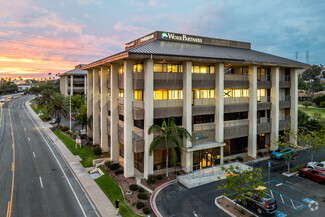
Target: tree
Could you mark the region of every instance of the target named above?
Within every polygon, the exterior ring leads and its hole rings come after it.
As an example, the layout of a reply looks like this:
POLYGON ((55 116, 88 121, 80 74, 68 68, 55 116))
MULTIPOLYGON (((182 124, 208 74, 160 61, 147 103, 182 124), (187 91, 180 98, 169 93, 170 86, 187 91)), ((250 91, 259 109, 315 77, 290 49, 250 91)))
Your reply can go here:
POLYGON ((302 111, 298 110, 298 126, 301 127, 306 127, 307 122, 308 122, 310 117, 309 116, 308 114, 302 111))
POLYGON ((304 147, 308 148, 308 149, 311 154, 311 162, 313 162, 313 158, 314 154, 322 150, 325 146, 325 133, 324 129, 320 130, 316 130, 312 132, 304 131, 302 131, 302 130, 298 132, 299 145, 301 145, 304 147))
MULTIPOLYGON (((222 186, 225 190, 230 192, 222 195, 235 199, 235 210, 237 202, 242 202, 245 206, 247 203, 247 199, 244 195, 250 196, 255 195, 259 197, 264 197, 267 191, 265 187, 265 183, 262 180, 263 178, 261 173, 263 169, 259 168, 253 170, 249 170, 239 171, 239 167, 235 167, 232 165, 228 168, 221 166, 221 170, 225 172, 226 178, 226 183, 222 186)), ((219 190, 221 190, 221 186, 219 186, 219 190)))
POLYGON ((72 95, 71 98, 71 107, 73 112, 77 112, 84 104, 85 106, 85 100, 84 96, 83 96, 79 94, 74 94, 76 95, 72 95))
POLYGON ((309 81, 313 79, 315 79, 316 76, 320 75, 322 68, 320 66, 316 65, 312 65, 311 67, 305 70, 302 74, 302 78, 305 80, 309 81))
POLYGON ((325 94, 319 93, 320 94, 316 94, 313 98, 313 102, 318 106, 320 106, 320 103, 324 101, 325 101, 325 94))
MULTIPOLYGON (((88 117, 87 116, 87 105, 85 104, 83 105, 82 105, 80 109, 78 114, 77 115, 75 120, 75 124, 74 125, 76 126, 81 125, 83 130, 87 125, 91 130, 92 126, 92 116, 88 117)), ((87 127, 86 130, 87 132, 87 127)))
POLYGON ((50 106, 48 108, 48 114, 56 118, 58 122, 57 126, 59 126, 61 121, 61 117, 67 117, 69 113, 69 105, 67 99, 63 94, 59 93, 54 93, 51 98, 52 99, 51 102, 50 106))
POLYGON ((170 150, 171 160, 174 165, 175 168, 177 163, 178 158, 177 160, 176 148, 178 148, 182 153, 182 146, 178 138, 180 137, 192 141, 192 137, 189 132, 185 129, 177 126, 175 123, 175 118, 173 117, 169 117, 167 123, 164 119, 161 126, 154 124, 148 129, 148 134, 155 134, 157 135, 153 140, 150 145, 149 153, 151 156, 159 143, 163 142, 165 143, 166 151, 166 177, 168 177, 168 158, 169 152, 170 150))
POLYGON ((307 110, 308 106, 311 106, 313 104, 310 102, 303 102, 303 104, 302 105, 306 107, 307 110))
POLYGON ((308 88, 306 83, 302 77, 300 76, 298 76, 298 89, 300 89, 307 90, 308 88))
POLYGON ((54 92, 52 89, 45 89, 41 91, 41 96, 36 97, 34 101, 37 105, 38 103, 38 107, 42 107, 46 108, 46 112, 48 109, 48 108, 52 102, 50 101, 52 101, 52 97, 54 92))

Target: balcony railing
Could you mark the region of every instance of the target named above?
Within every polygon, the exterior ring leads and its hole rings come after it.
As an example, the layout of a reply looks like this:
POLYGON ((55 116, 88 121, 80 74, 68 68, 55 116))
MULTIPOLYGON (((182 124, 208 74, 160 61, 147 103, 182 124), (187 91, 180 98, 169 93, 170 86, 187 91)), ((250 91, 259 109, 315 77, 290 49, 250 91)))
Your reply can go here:
POLYGON ((270 123, 271 123, 272 119, 270 118, 259 118, 261 119, 257 119, 257 124, 270 123))
POLYGON ((225 105, 234 104, 245 104, 247 103, 248 105, 249 101, 249 97, 225 97, 224 99, 224 103, 225 105))
POLYGON ((270 133, 271 131, 271 125, 272 119, 270 118, 259 118, 261 119, 257 119, 257 134, 266 133, 270 133))
POLYGON ((205 99, 193 99, 193 106, 211 106, 215 105, 215 99, 213 98, 207 98, 205 99))
POLYGON ((133 89, 144 89, 144 72, 133 72, 133 89))
POLYGON ((156 108, 160 108, 177 107, 182 107, 183 105, 183 100, 154 100, 154 107, 156 108))
POLYGON ((201 124, 192 126, 193 131, 192 132, 193 142, 191 143, 196 144, 197 144, 209 142, 215 141, 215 124, 213 123, 207 123, 205 124, 201 124))
POLYGON ((203 73, 192 73, 192 88, 215 88, 215 74, 203 73))
POLYGON ((280 96, 280 100, 278 101, 289 101, 290 103, 291 99, 291 96, 280 96))
POLYGON ((291 84, 291 82, 290 75, 282 75, 280 76, 279 87, 282 88, 290 88, 291 84))
POLYGON ((224 124, 224 138, 226 139, 230 139, 235 138, 244 137, 248 136, 249 120, 245 119, 241 120, 225 121, 224 124))
POLYGON ((231 127, 235 127, 248 125, 249 124, 249 120, 247 119, 243 119, 241 120, 236 120, 228 121, 224 121, 224 128, 231 127))
POLYGON ((238 74, 226 74, 224 75, 224 79, 225 81, 240 82, 244 82, 248 81, 248 75, 244 74, 246 75, 238 74))
POLYGON ((285 129, 283 128, 288 128, 290 126, 291 118, 290 116, 280 116, 279 119, 279 126, 280 130, 285 129))
POLYGON ((259 103, 265 103, 270 102, 271 98, 270 96, 262 96, 260 97, 260 101, 257 102, 259 103))
POLYGON ((140 100, 135 100, 131 103, 133 104, 133 108, 144 109, 144 101, 140 100))
POLYGON ((282 108, 290 108, 291 106, 291 96, 280 96, 279 103, 279 107, 282 108))
POLYGON ((215 124, 214 122, 212 123, 208 123, 198 124, 194 124, 192 127, 192 132, 197 131, 201 131, 215 129, 215 124))
POLYGON ((124 98, 119 98, 119 103, 120 105, 124 105, 124 98))

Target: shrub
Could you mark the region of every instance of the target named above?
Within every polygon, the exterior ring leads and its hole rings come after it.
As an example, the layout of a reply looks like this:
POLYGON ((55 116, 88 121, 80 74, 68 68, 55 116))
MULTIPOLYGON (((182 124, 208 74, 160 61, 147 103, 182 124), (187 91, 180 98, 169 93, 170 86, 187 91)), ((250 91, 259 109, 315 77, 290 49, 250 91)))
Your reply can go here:
POLYGON ((321 108, 325 108, 325 101, 322 101, 320 104, 320 106, 321 108))
POLYGON ((87 139, 87 135, 81 135, 81 139, 85 139, 83 140, 87 139))
POLYGON ((65 126, 60 129, 64 132, 65 132, 69 130, 70 129, 66 126, 65 126))
POLYGON ((236 159, 241 162, 243 161, 243 158, 241 157, 237 157, 236 159))
POLYGON ((129 187, 130 190, 135 191, 139 189, 137 188, 139 188, 137 184, 131 184, 129 187))
POLYGON ((306 167, 306 165, 301 165, 290 169, 290 173, 296 172, 300 170, 301 169, 306 167))
POLYGON ((147 181, 150 185, 151 184, 155 183, 156 179, 156 176, 152 174, 151 173, 148 177, 147 181))
POLYGON ((116 175, 123 174, 123 170, 119 170, 121 169, 115 171, 115 173, 116 175))
POLYGON ((148 195, 145 193, 139 193, 138 195, 138 199, 143 199, 144 200, 148 199, 148 195))
POLYGON ((113 163, 110 168, 112 171, 117 170, 119 168, 119 164, 117 163, 113 163))
POLYGON ((141 186, 138 191, 141 193, 145 192, 145 191, 141 186))
POLYGON ((93 150, 93 153, 96 155, 101 155, 102 154, 102 150, 100 146, 95 146, 93 150))
POLYGON ((136 206, 138 210, 139 209, 140 209, 144 207, 144 203, 142 202, 137 202, 136 206))
POLYGON ((302 105, 306 107, 307 108, 309 107, 307 106, 312 106, 312 102, 303 102, 302 105))
POLYGON ((75 140, 77 136, 77 134, 73 132, 72 132, 71 135, 75 140))
POLYGON ((156 180, 162 180, 163 178, 163 176, 162 175, 158 175, 156 178, 158 179, 156 180))
POLYGON ((110 168, 113 163, 113 161, 108 161, 104 163, 106 164, 105 165, 109 168, 110 168))
POLYGON ((143 210, 144 214, 150 214, 151 213, 151 209, 148 207, 144 207, 143 210))

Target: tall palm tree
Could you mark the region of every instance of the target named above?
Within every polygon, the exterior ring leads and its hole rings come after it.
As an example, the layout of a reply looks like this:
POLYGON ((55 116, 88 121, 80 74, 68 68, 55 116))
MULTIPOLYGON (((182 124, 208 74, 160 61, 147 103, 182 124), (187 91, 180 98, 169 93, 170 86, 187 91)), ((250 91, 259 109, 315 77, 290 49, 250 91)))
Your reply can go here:
MULTIPOLYGON (((83 130, 85 126, 87 126, 91 129, 92 129, 92 115, 88 117, 87 116, 87 105, 85 104, 81 106, 80 111, 76 116, 75 123, 74 125, 76 126, 81 125, 82 127, 83 130)), ((87 127, 86 128, 86 133, 87 131, 87 127)))
POLYGON ((179 137, 184 138, 190 141, 192 141, 192 137, 189 132, 185 129, 177 126, 175 123, 175 118, 173 117, 169 117, 167 123, 164 119, 161 126, 154 124, 148 129, 148 134, 152 134, 152 133, 157 135, 153 140, 150 145, 149 154, 152 155, 158 144, 164 141, 166 149, 166 177, 168 177, 168 153, 170 149, 171 159, 172 163, 173 162, 175 168, 178 160, 175 147, 176 148, 178 148, 182 153, 182 145, 179 140, 179 137))
POLYGON ((52 96, 54 92, 52 89, 45 89, 41 91, 41 96, 39 96, 35 98, 35 102, 37 103, 39 107, 43 107, 46 108, 46 112, 47 111, 49 106, 50 106, 52 100, 52 96))
POLYGON ((69 104, 67 99, 63 94, 59 93, 54 93, 51 98, 51 102, 49 107, 48 108, 48 114, 56 118, 58 122, 57 126, 59 126, 61 121, 61 117, 67 118, 66 117, 68 116, 69 112, 69 104))

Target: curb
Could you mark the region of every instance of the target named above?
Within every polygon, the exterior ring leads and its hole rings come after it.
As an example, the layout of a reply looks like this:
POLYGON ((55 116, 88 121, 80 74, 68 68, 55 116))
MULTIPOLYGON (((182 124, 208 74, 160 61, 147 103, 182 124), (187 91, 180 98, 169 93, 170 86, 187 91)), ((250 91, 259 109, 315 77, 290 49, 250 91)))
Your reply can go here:
MULTIPOLYGON (((235 201, 233 201, 227 197, 221 195, 221 196, 216 197, 215 202, 216 206, 220 209, 227 214, 232 217, 236 217, 237 216, 231 213, 227 210, 221 206, 219 204, 217 201, 218 199, 223 198, 224 198, 233 202, 235 201)), ((236 205, 240 207, 243 209, 251 215, 251 216, 258 217, 258 216, 250 211, 239 204, 236 205)))
POLYGON ((155 215, 159 217, 163 217, 163 216, 159 211, 156 205, 156 198, 160 191, 164 189, 166 187, 172 184, 178 183, 177 182, 177 180, 173 180, 168 182, 167 182, 159 186, 155 189, 151 195, 150 200, 150 204, 151 208, 155 214, 155 215))
POLYGON ((294 172, 289 174, 285 174, 287 173, 285 172, 281 174, 287 177, 291 177, 297 174, 298 174, 299 171, 294 172))

